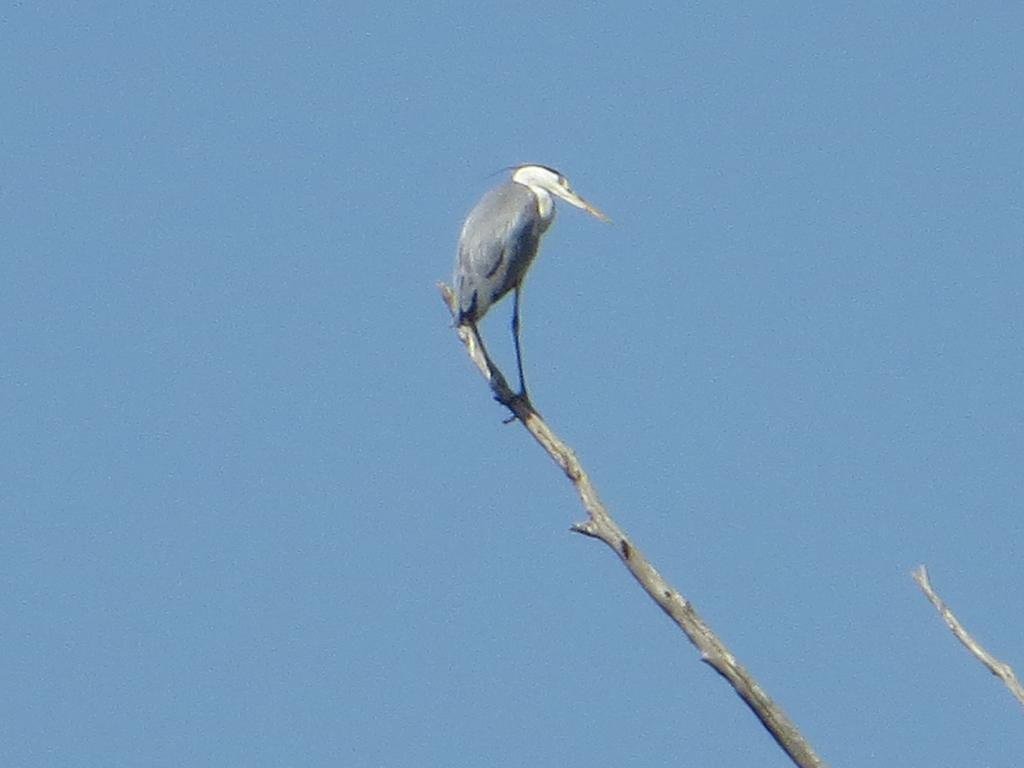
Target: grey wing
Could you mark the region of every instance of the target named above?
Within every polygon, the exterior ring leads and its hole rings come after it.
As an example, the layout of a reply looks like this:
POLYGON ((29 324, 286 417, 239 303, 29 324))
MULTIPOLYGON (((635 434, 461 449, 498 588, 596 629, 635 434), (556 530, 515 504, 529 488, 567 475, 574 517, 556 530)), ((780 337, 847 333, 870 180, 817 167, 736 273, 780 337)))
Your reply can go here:
POLYGON ((516 184, 500 187, 486 194, 466 219, 460 239, 455 274, 455 284, 461 315, 475 319, 481 317, 491 305, 518 283, 537 248, 538 232, 536 206, 532 193, 520 185, 516 184))

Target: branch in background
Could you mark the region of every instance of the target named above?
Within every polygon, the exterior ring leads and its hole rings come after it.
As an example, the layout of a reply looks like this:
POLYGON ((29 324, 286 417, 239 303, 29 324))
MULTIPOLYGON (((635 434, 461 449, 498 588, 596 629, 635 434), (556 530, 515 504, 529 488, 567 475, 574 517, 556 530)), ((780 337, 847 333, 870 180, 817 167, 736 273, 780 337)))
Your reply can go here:
POLYGON ((997 659, 990 654, 966 631, 952 612, 934 591, 929 581, 926 567, 922 564, 912 575, 922 591, 938 612, 959 642, 994 675, 1002 680, 1005 685, 1021 704, 1024 705, 1024 689, 1009 665, 997 659))
MULTIPOLYGON (((691 603, 669 584, 648 561, 612 518, 600 500, 590 480, 572 451, 551 430, 532 406, 510 390, 501 372, 486 360, 479 340, 470 326, 458 326, 457 331, 471 358, 490 385, 496 400, 508 408, 559 466, 574 486, 588 515, 588 520, 572 526, 572 530, 603 542, 614 551, 643 589, 680 628, 701 654, 701 658, 726 679, 797 766, 808 768, 825 766, 793 724, 734 657, 698 615, 691 603)), ((438 287, 450 312, 456 317, 454 299, 451 289, 441 282, 438 287)))

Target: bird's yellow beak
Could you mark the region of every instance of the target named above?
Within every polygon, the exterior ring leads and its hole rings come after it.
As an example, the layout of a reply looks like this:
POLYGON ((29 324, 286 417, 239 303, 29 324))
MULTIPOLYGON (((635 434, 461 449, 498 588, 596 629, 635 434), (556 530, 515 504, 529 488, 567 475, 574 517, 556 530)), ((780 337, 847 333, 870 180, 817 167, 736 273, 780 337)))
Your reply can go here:
POLYGON ((611 219, 590 204, 583 201, 584 203, 582 207, 584 210, 601 221, 607 223, 611 223, 611 219))
POLYGON ((610 223, 610 219, 588 202, 573 192, 562 190, 559 196, 576 207, 582 209, 603 222, 610 223))

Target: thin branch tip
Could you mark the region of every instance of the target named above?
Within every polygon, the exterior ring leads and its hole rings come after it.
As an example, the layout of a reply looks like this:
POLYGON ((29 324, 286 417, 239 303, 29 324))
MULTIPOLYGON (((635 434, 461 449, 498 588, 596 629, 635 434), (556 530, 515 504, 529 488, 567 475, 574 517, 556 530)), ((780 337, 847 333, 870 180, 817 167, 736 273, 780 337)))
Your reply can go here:
POLYGON ((1024 706, 1024 687, 1016 677, 1010 665, 993 656, 966 630, 953 612, 933 589, 928 578, 927 569, 922 564, 913 575, 921 590, 960 644, 994 675, 1001 680, 1013 696, 1024 706))

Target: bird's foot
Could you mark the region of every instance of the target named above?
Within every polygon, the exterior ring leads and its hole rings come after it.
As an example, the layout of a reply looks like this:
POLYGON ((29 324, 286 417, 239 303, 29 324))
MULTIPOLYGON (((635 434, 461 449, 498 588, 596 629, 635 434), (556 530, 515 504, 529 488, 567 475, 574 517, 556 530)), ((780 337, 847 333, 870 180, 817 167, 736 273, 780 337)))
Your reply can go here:
POLYGON ((508 424, 518 420, 523 421, 525 416, 538 413, 534 407, 527 393, 524 391, 505 398, 496 396, 496 400, 506 407, 511 411, 511 415, 504 419, 503 423, 508 424))

